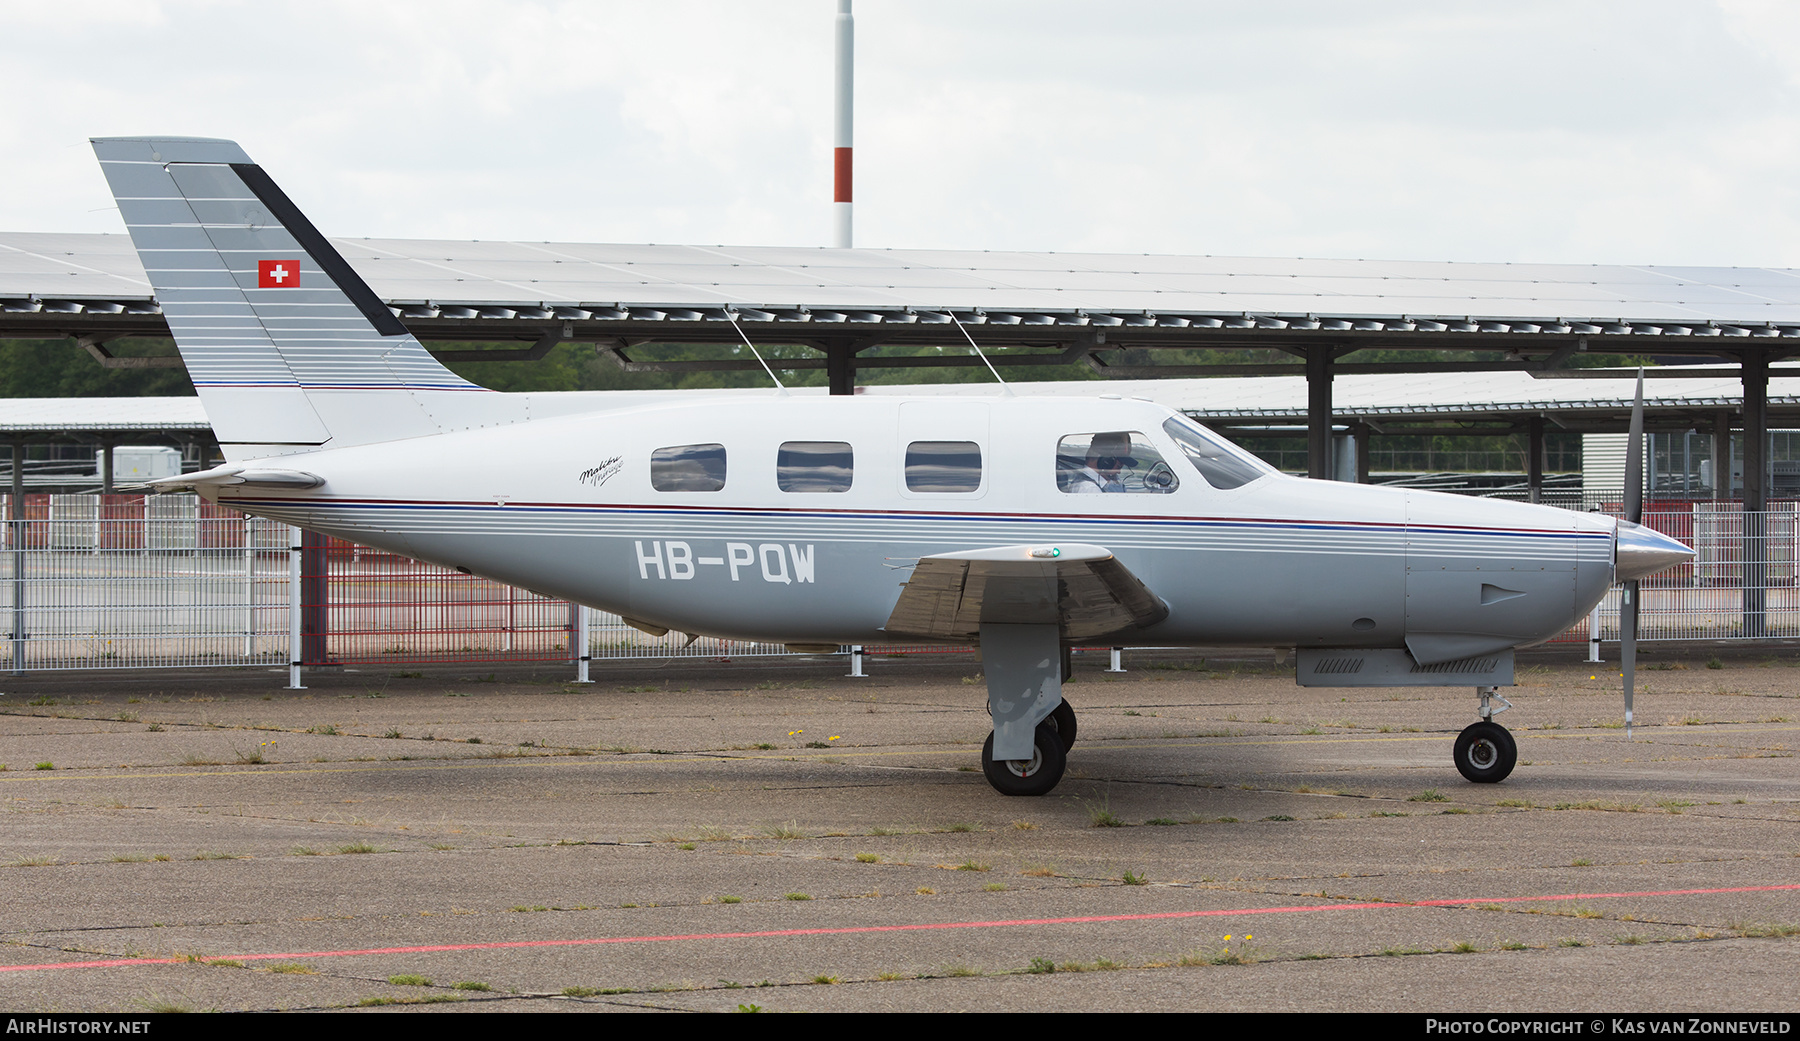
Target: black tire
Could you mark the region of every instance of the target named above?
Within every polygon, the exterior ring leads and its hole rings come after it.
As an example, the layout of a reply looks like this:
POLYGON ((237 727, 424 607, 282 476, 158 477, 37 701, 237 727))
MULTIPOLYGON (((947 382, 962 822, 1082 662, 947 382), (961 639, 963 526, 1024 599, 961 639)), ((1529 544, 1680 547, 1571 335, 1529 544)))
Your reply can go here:
POLYGON ((1071 750, 1076 739, 1077 729, 1077 721, 1075 712, 1065 699, 1043 722, 1053 728, 1057 733, 1062 743, 1065 753, 1071 750))
POLYGON ((1061 681, 1066 683, 1072 679, 1074 673, 1073 658, 1073 648, 1069 646, 1063 646, 1060 651, 1061 681))
POLYGON ((991 786, 1005 796, 1041 796, 1053 790, 1060 780, 1066 767, 1066 755, 1060 736, 1048 725, 1040 723, 1035 732, 1035 755, 1029 762, 997 761, 993 758, 993 733, 989 735, 982 752, 983 771, 991 786))
POLYGON ((1454 760, 1459 771, 1468 781, 1476 783, 1495 783, 1504 779, 1512 772, 1517 760, 1516 744, 1511 734, 1503 727, 1490 721, 1482 721, 1471 725, 1461 732, 1454 745, 1454 760))

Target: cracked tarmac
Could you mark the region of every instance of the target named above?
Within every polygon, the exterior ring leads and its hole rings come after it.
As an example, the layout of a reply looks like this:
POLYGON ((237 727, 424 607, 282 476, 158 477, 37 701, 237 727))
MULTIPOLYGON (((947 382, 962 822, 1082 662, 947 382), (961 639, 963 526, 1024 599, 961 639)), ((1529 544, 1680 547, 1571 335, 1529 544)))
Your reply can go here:
POLYGON ((1800 961, 1800 660, 1791 652, 1659 648, 1646 656, 1634 735, 1621 731, 1617 673, 1579 663, 1580 648, 1525 652, 1510 713, 1521 766, 1501 785, 1468 785, 1450 765, 1450 744, 1475 707, 1469 690, 1300 689, 1267 652, 1129 653, 1123 676, 1085 658, 1066 692, 1082 723, 1066 779, 1049 798, 1007 799, 988 788, 977 761, 988 728, 978 664, 967 654, 872 660, 869 679, 846 679, 842 659, 755 659, 604 671, 586 688, 551 670, 489 665, 310 672, 307 691, 282 690, 285 674, 253 670, 24 675, 0 681, 1 1006, 16 1010, 274 1009, 555 1010, 1084 1010, 1795 1011, 1800 961))

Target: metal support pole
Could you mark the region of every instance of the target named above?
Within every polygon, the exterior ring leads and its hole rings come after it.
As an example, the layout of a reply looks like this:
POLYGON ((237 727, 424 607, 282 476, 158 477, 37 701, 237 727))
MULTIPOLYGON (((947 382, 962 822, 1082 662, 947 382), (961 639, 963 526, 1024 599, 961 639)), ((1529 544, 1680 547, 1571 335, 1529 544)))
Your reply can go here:
POLYGON ((1122 673, 1126 672, 1122 665, 1122 647, 1115 646, 1110 649, 1110 662, 1109 666, 1105 671, 1111 673, 1122 673))
POLYGON ((1589 636, 1588 643, 1589 653, 1586 662, 1591 663, 1599 663, 1603 661, 1600 650, 1601 634, 1600 607, 1597 603, 1589 614, 1589 636))
POLYGON ((1313 346, 1307 350, 1305 366, 1308 389, 1308 478, 1332 480, 1332 355, 1335 348, 1327 345, 1313 346))
POLYGON ((14 442, 11 454, 12 465, 11 494, 9 502, 9 532, 12 549, 13 574, 12 605, 13 624, 11 634, 13 668, 14 674, 23 674, 25 667, 25 601, 26 529, 24 515, 24 445, 14 442))
POLYGON ((1366 484, 1370 483, 1371 462, 1369 456, 1372 429, 1367 423, 1357 423, 1352 429, 1355 443, 1356 465, 1355 483, 1366 484))
POLYGON ((1711 463, 1712 479, 1712 500, 1717 501, 1731 498, 1731 418, 1729 413, 1721 412, 1715 415, 1712 436, 1711 463))
POLYGON ((858 350, 852 341, 843 343, 831 343, 826 346, 826 356, 828 383, 828 391, 830 395, 853 395, 855 391, 855 356, 858 350))
POLYGON ((243 588, 245 600, 243 653, 247 660, 254 654, 255 622, 255 568, 254 517, 247 514, 242 518, 244 569, 244 583, 243 588))
POLYGON ((304 555, 304 534, 301 529, 289 527, 289 584, 289 656, 290 660, 288 689, 307 689, 301 682, 302 654, 302 616, 304 612, 303 578, 302 559, 304 555))
POLYGON ((1527 475, 1530 503, 1541 503, 1544 478, 1546 440, 1545 433, 1545 419, 1540 416, 1532 416, 1527 421, 1527 475))
POLYGON ((322 534, 302 530, 302 605, 301 610, 303 642, 299 659, 316 667, 330 664, 328 648, 329 624, 328 559, 329 538, 322 534))
POLYGON ((864 669, 864 649, 862 645, 851 645, 850 650, 851 670, 846 676, 853 678, 867 678, 864 669))
POLYGON ((114 494, 114 452, 115 444, 110 438, 102 442, 102 494, 114 494))
POLYGON ((575 682, 579 684, 591 683, 589 672, 591 657, 588 608, 584 605, 572 603, 570 606, 574 614, 574 635, 577 672, 575 682))
POLYGON ((1742 361, 1744 433, 1743 560, 1743 634, 1747 639, 1766 636, 1767 544, 1765 526, 1766 522, 1768 465, 1767 400, 1768 365, 1766 357, 1761 351, 1746 351, 1742 361))

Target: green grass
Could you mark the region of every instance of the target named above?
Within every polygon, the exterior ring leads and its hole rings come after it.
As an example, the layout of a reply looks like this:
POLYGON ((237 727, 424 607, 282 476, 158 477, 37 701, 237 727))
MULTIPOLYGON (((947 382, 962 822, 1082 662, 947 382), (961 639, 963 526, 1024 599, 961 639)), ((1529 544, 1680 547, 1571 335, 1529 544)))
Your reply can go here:
POLYGON ((1126 967, 1124 963, 1113 960, 1105 956, 1099 956, 1094 961, 1085 963, 1073 961, 1063 963, 1057 967, 1058 971, 1076 973, 1103 971, 1116 971, 1126 967))
POLYGON ((1408 797, 1408 802, 1445 802, 1449 801, 1448 797, 1444 796, 1437 789, 1427 789, 1417 795, 1408 797))
POLYGON ((34 769, 42 771, 47 771, 54 770, 55 768, 53 763, 49 761, 36 763, 34 769))
POLYGON ((799 892, 791 892, 784 895, 786 900, 799 902, 802 901, 809 901, 814 898, 808 894, 799 892))
POLYGON ((1147 876, 1127 870, 1121 874, 1121 880, 1124 885, 1133 886, 1143 886, 1148 884, 1147 876))
POLYGON ((960 864, 956 865, 954 869, 960 871, 987 872, 992 869, 992 865, 972 859, 969 859, 960 864))
POLYGON ((1733 922, 1726 927, 1732 931, 1746 937, 1765 938, 1776 938, 1800 935, 1800 925, 1789 923, 1763 923, 1733 922))
POLYGON ((402 986, 428 987, 433 986, 433 979, 424 976, 413 974, 402 974, 388 977, 388 981, 391 985, 402 986))

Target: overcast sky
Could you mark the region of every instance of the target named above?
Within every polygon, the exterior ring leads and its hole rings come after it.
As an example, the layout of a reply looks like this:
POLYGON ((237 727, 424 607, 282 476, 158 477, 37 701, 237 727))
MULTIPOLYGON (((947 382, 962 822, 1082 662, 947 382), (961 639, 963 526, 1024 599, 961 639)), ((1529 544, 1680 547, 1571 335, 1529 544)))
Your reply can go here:
MULTIPOLYGON (((865 246, 1800 267, 1800 4, 1770 0, 1247 3, 857 0, 856 245, 865 246)), ((0 51, 0 231, 123 231, 85 138, 113 134, 169 133, 237 138, 328 235, 822 246, 829 242, 833 0, 508 3, 465 0, 275 3, 0 0, 9 42, 0 51)))

